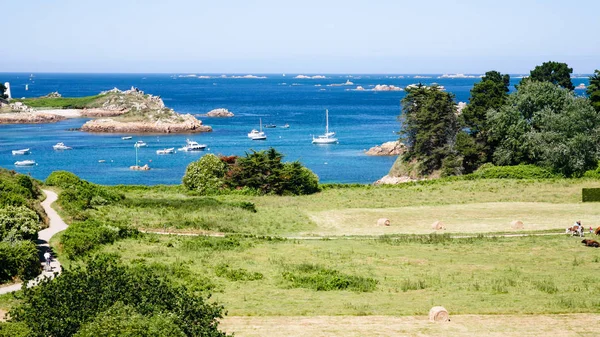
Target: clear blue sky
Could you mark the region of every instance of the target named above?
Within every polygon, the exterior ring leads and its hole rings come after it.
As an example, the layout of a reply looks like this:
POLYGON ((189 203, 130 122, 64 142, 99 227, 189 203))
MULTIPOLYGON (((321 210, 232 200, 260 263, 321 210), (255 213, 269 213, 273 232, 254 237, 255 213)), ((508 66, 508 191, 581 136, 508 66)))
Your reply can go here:
POLYGON ((536 65, 549 60, 566 62, 578 73, 589 73, 600 67, 600 1, 532 0, 445 0, 410 1, 396 0, 259 0, 255 1, 211 0, 110 0, 98 1, 76 0, 0 0, 0 12, 3 40, 0 44, 0 72, 153 72, 188 73, 481 73, 491 69, 512 73, 526 73, 536 65))

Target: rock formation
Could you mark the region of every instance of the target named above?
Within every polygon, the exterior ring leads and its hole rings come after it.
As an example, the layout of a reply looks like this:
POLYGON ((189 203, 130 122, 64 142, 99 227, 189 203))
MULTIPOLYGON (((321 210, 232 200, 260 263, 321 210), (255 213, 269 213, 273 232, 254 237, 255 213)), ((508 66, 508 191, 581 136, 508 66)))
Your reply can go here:
POLYGON ((406 146, 402 143, 398 141, 392 141, 381 144, 383 145, 378 145, 369 149, 369 150, 365 152, 366 155, 375 156, 395 156, 403 154, 406 150, 406 146))
POLYGON ((234 115, 233 113, 228 110, 224 108, 216 108, 218 109, 214 109, 207 113, 205 116, 210 117, 233 117, 234 115))
POLYGON ((82 131, 104 133, 189 133, 212 132, 212 127, 203 125, 201 121, 189 114, 155 120, 126 121, 110 118, 92 120, 85 123, 81 129, 82 131))
POLYGON ((407 176, 398 177, 394 177, 389 175, 387 175, 373 183, 376 185, 392 185, 409 182, 416 181, 416 179, 413 179, 407 176))
POLYGON ((61 98, 62 96, 57 90, 56 92, 52 92, 46 95, 47 96, 41 96, 44 98, 61 98))
POLYGON ((400 87, 399 87, 392 85, 382 85, 378 84, 371 90, 376 91, 402 91, 404 90, 400 87))
POLYGON ((65 119, 65 117, 57 115, 44 113, 22 112, 17 113, 4 113, 0 114, 0 124, 32 124, 51 123, 60 121, 65 119))

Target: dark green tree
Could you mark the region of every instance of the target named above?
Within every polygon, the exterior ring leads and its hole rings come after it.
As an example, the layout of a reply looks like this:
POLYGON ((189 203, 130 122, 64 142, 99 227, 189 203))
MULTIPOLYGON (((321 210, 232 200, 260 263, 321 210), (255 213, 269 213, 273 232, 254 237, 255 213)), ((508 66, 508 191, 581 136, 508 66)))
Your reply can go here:
POLYGON ((416 161, 419 165, 419 174, 426 175, 442 168, 442 160, 453 151, 453 146, 459 127, 453 95, 443 91, 437 86, 428 87, 421 84, 413 87, 407 87, 405 97, 402 101, 402 114, 400 118, 402 122, 401 136, 408 148, 403 158, 406 162, 416 161))
POLYGON ((487 115, 490 126, 490 140, 498 145, 493 155, 494 164, 502 165, 535 164, 567 176, 579 176, 584 172, 597 166, 600 144, 600 114, 595 111, 587 98, 575 96, 572 91, 547 82, 528 81, 520 85, 518 91, 510 95, 507 104, 498 110, 490 110, 487 115))
POLYGON ((475 138, 472 142, 461 136, 460 143, 457 139, 457 149, 463 157, 465 161, 464 169, 469 174, 481 164, 489 160, 494 150, 491 144, 488 143, 488 133, 487 112, 491 109, 498 109, 505 104, 509 92, 510 76, 507 74, 502 74, 496 71, 488 71, 480 81, 474 85, 471 94, 468 105, 462 110, 460 118, 462 123, 468 130, 468 134, 475 138))
POLYGON ((600 112, 600 70, 595 70, 594 75, 589 78, 590 83, 587 89, 587 94, 590 100, 592 105, 597 112, 600 112))
POLYGON ((524 79, 521 83, 530 81, 549 82, 567 89, 572 90, 575 88, 571 80, 571 75, 574 69, 567 67, 569 66, 565 63, 556 62, 552 61, 548 61, 539 66, 537 66, 530 72, 530 76, 524 79))

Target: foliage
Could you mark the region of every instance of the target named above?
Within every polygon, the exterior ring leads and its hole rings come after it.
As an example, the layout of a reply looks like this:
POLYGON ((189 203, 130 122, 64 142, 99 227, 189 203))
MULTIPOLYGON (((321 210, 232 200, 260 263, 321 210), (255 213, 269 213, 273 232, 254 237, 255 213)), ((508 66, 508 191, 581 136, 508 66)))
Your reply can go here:
POLYGON ((586 91, 592 105, 597 112, 600 112, 600 70, 595 70, 594 74, 589 79, 589 85, 586 91))
POLYGON ((562 87, 571 91, 575 88, 571 80, 571 76, 573 69, 568 67, 567 63, 548 61, 539 66, 537 66, 530 72, 530 76, 528 78, 524 78, 519 86, 519 89, 522 84, 533 81, 544 82, 548 82, 562 87))
POLYGON ((459 128, 456 116, 456 109, 452 94, 440 90, 437 86, 427 87, 420 84, 415 87, 406 88, 407 95, 402 100, 402 128, 401 133, 408 148, 407 152, 403 157, 406 162, 417 160, 420 164, 420 174, 426 175, 441 168, 443 159, 452 151, 452 147, 459 128))
POLYGON ((37 233, 40 229, 40 220, 38 214, 25 206, 6 206, 4 207, 0 207, 0 241, 8 241, 10 242, 18 240, 33 240, 37 239, 37 233))
POLYGON ((93 220, 89 219, 84 221, 71 224, 61 236, 61 241, 64 251, 69 258, 74 259, 83 257, 104 244, 109 244, 121 239, 138 235, 138 230, 121 223, 105 222, 98 220, 93 220))
POLYGON ((0 206, 5 205, 11 205, 15 206, 26 205, 33 209, 34 198, 35 199, 42 194, 37 183, 28 176, 4 169, 0 169, 0 206))
MULTIPOLYGON (((10 311, 13 321, 26 323, 32 330, 35 336, 73 336, 81 329, 84 337, 92 326, 105 326, 127 313, 133 313, 127 307, 112 306, 119 301, 147 319, 142 319, 137 315, 128 322, 123 322, 122 329, 134 328, 137 324, 146 325, 150 328, 159 328, 159 322, 167 323, 170 319, 174 324, 165 324, 164 329, 175 332, 175 325, 187 336, 225 336, 218 329, 218 318, 222 318, 222 306, 206 303, 202 297, 193 294, 184 287, 177 287, 170 282, 155 275, 146 267, 139 265, 130 268, 111 255, 100 255, 87 261, 86 267, 78 266, 64 270, 60 277, 41 281, 38 286, 23 290, 23 303, 10 311)), ((157 330, 164 334, 166 330, 157 330)))
POLYGON ((583 188, 582 191, 582 202, 600 202, 600 188, 583 188))
POLYGON ((490 163, 481 166, 478 170, 473 173, 474 178, 483 179, 541 179, 560 178, 561 176, 553 173, 550 171, 541 167, 533 165, 500 166, 495 166, 490 163))
POLYGON ((216 156, 212 154, 205 155, 196 162, 189 164, 186 169, 186 172, 183 178, 183 184, 187 189, 196 191, 203 195, 210 194, 214 194, 220 191, 224 186, 224 178, 227 165, 216 156))
POLYGON ((298 288, 308 288, 318 291, 349 290, 359 292, 369 292, 374 291, 378 282, 374 278, 363 277, 345 274, 335 270, 326 268, 320 265, 305 263, 302 264, 287 266, 282 274, 283 278, 291 283, 291 287, 298 288))
POLYGON ((215 273, 217 276, 226 278, 231 281, 251 281, 263 279, 263 274, 258 272, 249 272, 248 270, 241 268, 233 268, 226 264, 219 264, 215 269, 215 273))
POLYGON ((32 331, 23 323, 4 323, 0 322, 0 337, 31 337, 32 331))
POLYGON ((536 164, 567 176, 578 176, 597 165, 600 140, 600 114, 594 111, 586 98, 576 97, 568 90, 546 82, 527 82, 520 85, 518 91, 510 96, 507 104, 498 110, 491 110, 487 113, 490 124, 490 140, 498 145, 493 156, 494 163, 499 165, 536 164))
POLYGON ((59 187, 63 189, 68 189, 74 186, 80 185, 84 181, 76 175, 70 172, 66 171, 54 171, 45 179, 45 184, 49 186, 54 186, 59 187))
POLYGON ((33 242, 28 240, 26 241, 4 242, 0 242, 0 282, 9 281, 14 277, 16 277, 27 280, 35 277, 39 274, 40 268, 38 253, 36 246, 33 242))
POLYGON ((264 151, 252 151, 252 153, 246 153, 246 156, 238 157, 233 164, 229 164, 225 179, 226 183, 230 188, 237 189, 248 188, 253 189, 265 194, 290 195, 312 194, 319 191, 318 184, 318 178, 313 172, 302 166, 299 162, 287 163, 282 162, 283 156, 272 147, 268 150, 264 151))
POLYGON ((84 324, 74 337, 111 337, 115 336, 124 337, 184 337, 187 335, 176 325, 174 315, 160 313, 150 316, 145 316, 137 312, 133 306, 125 305, 119 301, 106 311, 101 313, 90 322, 84 324))

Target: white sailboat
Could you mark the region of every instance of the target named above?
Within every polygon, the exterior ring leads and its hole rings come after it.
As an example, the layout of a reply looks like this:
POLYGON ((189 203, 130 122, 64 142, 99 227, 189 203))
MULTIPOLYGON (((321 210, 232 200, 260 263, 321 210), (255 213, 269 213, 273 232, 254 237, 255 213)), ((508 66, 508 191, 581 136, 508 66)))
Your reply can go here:
POLYGON ((262 130, 262 119, 260 119, 260 131, 253 129, 248 135, 248 137, 252 140, 266 140, 266 135, 262 130))
POLYGON ((312 143, 321 145, 322 144, 333 144, 338 143, 338 139, 336 138, 335 137, 335 132, 333 132, 329 131, 328 116, 328 111, 326 108, 326 125, 325 134, 319 136, 315 138, 313 135, 313 138, 312 143))

